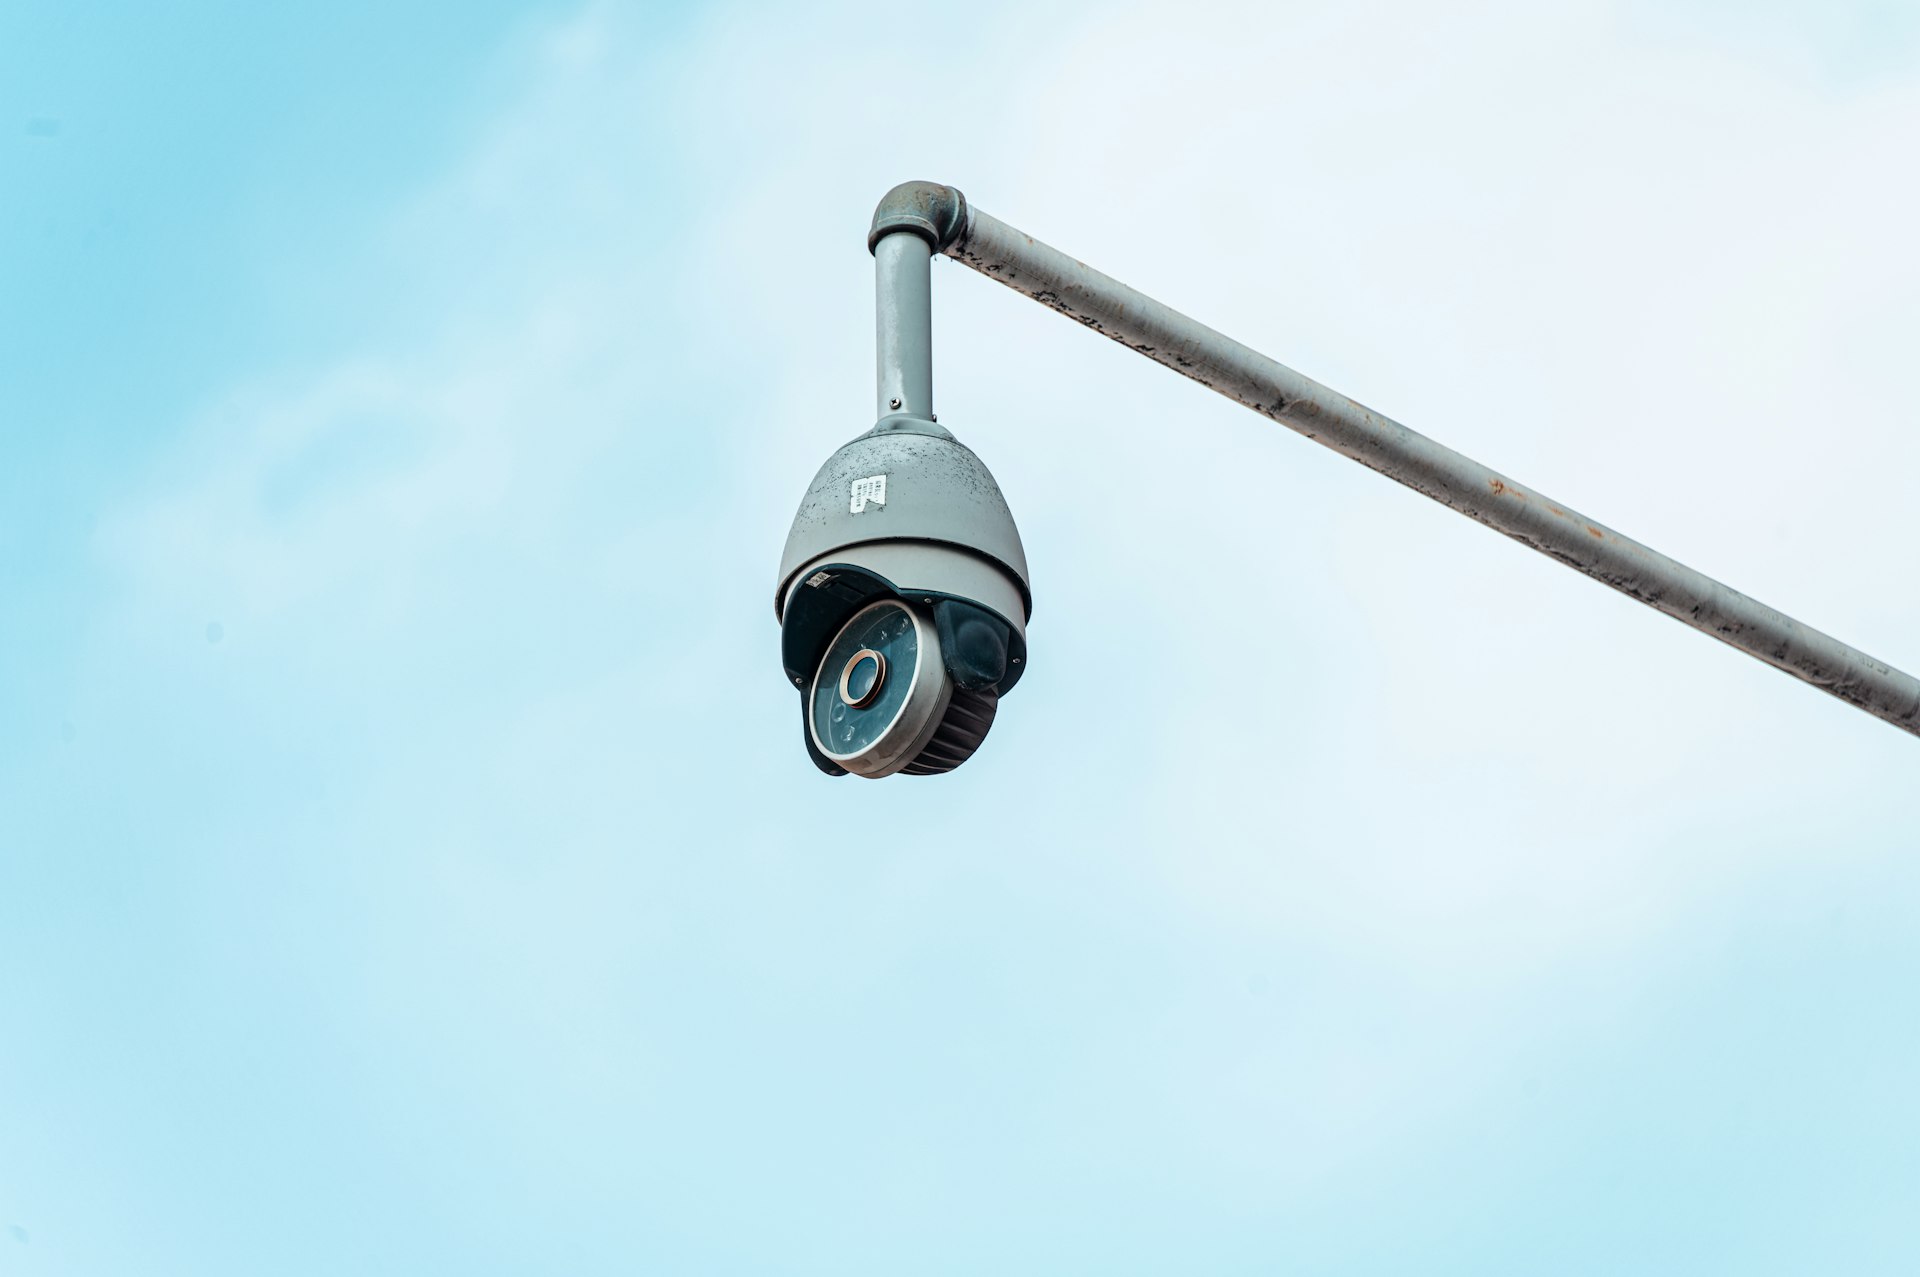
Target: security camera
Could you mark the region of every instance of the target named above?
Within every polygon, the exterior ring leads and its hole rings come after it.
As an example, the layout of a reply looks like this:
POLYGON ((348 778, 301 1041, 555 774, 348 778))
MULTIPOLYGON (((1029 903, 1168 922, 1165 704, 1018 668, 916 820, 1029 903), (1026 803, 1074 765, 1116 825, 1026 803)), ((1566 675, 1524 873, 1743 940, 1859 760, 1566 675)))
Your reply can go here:
POLYGON ((1026 666, 1025 625, 1032 612, 1028 571, 1018 531, 998 486, 980 459, 930 418, 894 413, 834 453, 817 473, 797 513, 783 555, 775 601, 786 678, 800 693, 805 744, 815 764, 828 775, 932 775, 951 771, 975 753, 995 719, 999 699, 1017 683, 1026 666))

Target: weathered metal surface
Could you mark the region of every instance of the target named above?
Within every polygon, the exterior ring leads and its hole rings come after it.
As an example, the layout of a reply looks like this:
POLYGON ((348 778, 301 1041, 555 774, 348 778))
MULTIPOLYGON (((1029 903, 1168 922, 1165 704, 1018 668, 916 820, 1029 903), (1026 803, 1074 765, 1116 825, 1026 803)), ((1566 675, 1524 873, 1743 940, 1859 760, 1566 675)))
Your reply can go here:
POLYGON ((1647 605, 1915 735, 1920 735, 1920 681, 1465 457, 1219 333, 962 202, 965 228, 943 249, 949 256, 1104 335, 1118 343, 1647 605))
POLYGON ((927 419, 932 419, 931 245, 916 234, 902 231, 885 235, 874 247, 876 271, 877 417, 901 414, 927 419))
POLYGON ((943 251, 964 227, 967 211, 965 198, 957 189, 934 183, 917 181, 896 185, 879 201, 872 219, 868 240, 870 250, 874 249, 883 237, 896 231, 910 231, 925 240, 934 251, 943 251))
POLYGON ((886 562, 888 578, 898 585, 961 593, 960 587, 941 584, 949 579, 968 583, 977 591, 963 596, 982 599, 1014 626, 1022 627, 1033 611, 1027 564, 1016 524, 993 476, 974 453, 938 427, 914 429, 912 420, 893 416, 836 451, 819 469, 796 513, 782 557, 774 601, 777 618, 804 568, 839 556, 886 562), (904 549, 927 545, 949 547, 962 557, 977 560, 985 576, 1006 578, 1006 583, 982 595, 990 587, 966 566, 937 556, 902 559, 904 549), (883 497, 875 500, 870 480, 884 478, 883 497))

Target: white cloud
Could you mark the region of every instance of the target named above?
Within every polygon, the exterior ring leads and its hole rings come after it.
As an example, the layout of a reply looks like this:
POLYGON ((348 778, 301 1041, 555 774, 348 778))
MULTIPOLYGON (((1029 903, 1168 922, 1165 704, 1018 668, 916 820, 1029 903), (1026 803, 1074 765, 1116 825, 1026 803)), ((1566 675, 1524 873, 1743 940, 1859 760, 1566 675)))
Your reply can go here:
MULTIPOLYGON (((1458 13, 1311 5, 1201 8, 1176 25, 1151 7, 1044 13, 1024 50, 993 39, 993 20, 931 46, 854 13, 718 12, 671 58, 597 7, 542 38, 520 93, 457 169, 429 183, 387 236, 405 326, 336 362, 234 391, 111 542, 148 600, 186 596, 239 629, 363 601, 401 631, 447 600, 432 584, 479 541, 505 556, 503 590, 550 570, 633 609, 661 537, 691 533, 700 563, 747 572, 772 559, 788 505, 820 453, 861 426, 868 384, 868 285, 859 234, 867 205, 892 180, 918 173, 960 183, 981 204, 1432 434, 1897 662, 1917 609, 1895 589, 1918 444, 1899 424, 1898 359, 1920 317, 1907 302, 1920 269, 1909 235, 1920 188, 1896 156, 1920 111, 1920 90, 1903 81, 1844 97, 1723 50, 1674 43, 1606 7, 1483 6, 1458 13), (619 501, 592 476, 615 463, 638 483, 623 527, 581 514, 580 500, 619 501)), ((1723 809, 1744 842, 1786 802, 1768 771, 1892 776, 1902 744, 1889 732, 1062 325, 954 268, 941 269, 939 389, 946 416, 999 470, 1035 545, 1039 675, 1010 708, 995 747, 1041 765, 1067 725, 1120 718, 1130 729, 1087 732, 1096 770, 1138 755, 1173 873, 1247 909, 1249 877, 1332 892, 1336 931, 1425 936, 1512 918, 1518 892, 1541 925, 1479 932, 1475 944, 1553 950, 1606 923, 1595 897, 1657 903, 1696 858, 1739 874, 1697 843, 1653 853, 1647 810, 1723 809), (1168 490, 1207 473, 1211 498, 1194 510, 1168 490), (1312 848, 1343 849, 1316 880, 1312 848)), ((707 601, 765 593, 757 579, 703 583, 707 601)), ((660 611, 655 634, 670 647, 686 622, 660 611)), ((729 631, 727 653, 760 650, 729 631)))
MULTIPOLYGON (((1920 338, 1920 182, 1909 163, 1920 83, 1898 77, 1848 95, 1597 5, 1436 8, 1317 4, 998 10, 941 30, 859 9, 726 8, 671 47, 634 36, 614 8, 594 8, 548 35, 499 119, 381 233, 365 295, 394 309, 341 359, 239 379, 106 538, 141 624, 222 617, 236 651, 254 634, 323 631, 344 641, 296 662, 323 695, 349 696, 372 651, 481 643, 486 662, 453 661, 407 709, 432 718, 462 687, 475 703, 430 732, 459 750, 410 776, 439 797, 479 775, 447 873, 465 883, 481 948, 499 900, 594 901, 569 923, 551 908, 563 970, 592 982, 637 895, 657 922, 687 865, 657 851, 705 835, 821 907, 828 888, 791 865, 821 829, 789 814, 858 798, 876 828, 911 831, 924 855, 838 863, 839 908, 871 907, 869 942, 898 955, 946 893, 1037 892, 1070 912, 1089 873, 1224 965, 1296 962, 1309 994, 1353 987, 1405 1010, 1406 1053, 1383 1063, 1373 1029, 1332 1032, 1298 1077, 1329 1100, 1310 1146, 1417 1117, 1439 1083, 1471 1091, 1500 1072, 1475 1035, 1576 985, 1624 1000, 1731 891, 1792 861, 1880 855, 1909 837, 1902 793, 1912 742, 1122 353, 950 265, 936 272, 941 415, 995 467, 1027 534, 1036 577, 1035 666, 982 756, 939 790, 900 784, 820 794, 774 673, 770 580, 790 507, 823 454, 867 424, 871 304, 862 230, 873 199, 901 178, 951 180, 985 208, 1436 437, 1897 664, 1920 665, 1910 506, 1920 444, 1907 420, 1903 356, 1920 338), (507 844, 546 828, 570 856, 522 863, 507 844), (984 847, 937 807, 1017 832, 984 847)), ((1270 1078, 1251 1066, 1191 1101, 1206 1138, 1245 1139, 1231 1114, 1270 1078)), ((852 959, 828 946, 793 961, 824 982, 851 980, 852 959)), ((407 807, 399 784, 364 799, 372 823, 407 807)))

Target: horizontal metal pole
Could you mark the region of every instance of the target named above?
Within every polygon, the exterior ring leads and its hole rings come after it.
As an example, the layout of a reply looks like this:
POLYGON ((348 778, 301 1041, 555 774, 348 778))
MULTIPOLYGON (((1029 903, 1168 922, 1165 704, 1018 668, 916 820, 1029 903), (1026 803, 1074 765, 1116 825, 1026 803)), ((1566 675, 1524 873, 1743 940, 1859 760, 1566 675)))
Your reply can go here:
POLYGON ((1920 735, 1920 680, 1787 616, 1314 382, 1269 358, 967 205, 964 224, 942 249, 947 255, 1177 372, 1649 606, 1915 735, 1920 735))

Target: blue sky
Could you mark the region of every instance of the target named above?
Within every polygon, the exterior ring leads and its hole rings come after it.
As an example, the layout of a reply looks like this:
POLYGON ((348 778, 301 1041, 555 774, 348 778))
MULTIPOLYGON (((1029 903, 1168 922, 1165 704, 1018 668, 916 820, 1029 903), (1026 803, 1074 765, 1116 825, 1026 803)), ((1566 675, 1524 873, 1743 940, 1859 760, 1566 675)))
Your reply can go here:
POLYGON ((871 412, 870 206, 896 180, 951 180, 983 207, 1424 431, 1901 666, 1920 665, 1908 362, 1920 334, 1920 29, 1909 6, 1221 4, 981 6, 964 18, 868 7, 10 5, 0 19, 0 1273, 690 1272, 1910 1273, 1918 1263, 1920 876, 1913 742, 942 264, 935 271, 939 411, 1002 480, 1034 564, 1033 667, 978 758, 939 781, 826 781, 805 762, 769 605, 784 526, 815 465, 871 412), (1217 684, 1160 677, 1140 655, 1225 657, 1217 684))

